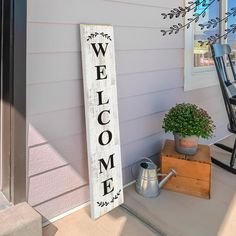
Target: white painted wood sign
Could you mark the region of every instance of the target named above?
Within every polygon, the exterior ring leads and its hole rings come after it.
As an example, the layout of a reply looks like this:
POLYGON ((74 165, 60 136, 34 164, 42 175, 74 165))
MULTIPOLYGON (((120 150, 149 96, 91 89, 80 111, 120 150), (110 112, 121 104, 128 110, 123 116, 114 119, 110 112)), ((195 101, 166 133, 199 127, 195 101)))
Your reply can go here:
POLYGON ((95 219, 113 209, 123 203, 123 190, 121 160, 119 127, 116 80, 115 59, 113 27, 106 25, 80 25, 82 54, 83 74, 84 93, 86 120, 87 148, 88 152, 89 172, 91 211, 91 217, 95 219))

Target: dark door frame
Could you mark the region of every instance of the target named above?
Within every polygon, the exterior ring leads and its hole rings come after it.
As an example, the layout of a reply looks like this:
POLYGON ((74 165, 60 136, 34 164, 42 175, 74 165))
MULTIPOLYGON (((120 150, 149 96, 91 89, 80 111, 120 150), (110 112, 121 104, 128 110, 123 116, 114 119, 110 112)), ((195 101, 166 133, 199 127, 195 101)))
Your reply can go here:
POLYGON ((2 191, 8 200, 14 204, 21 202, 26 200, 26 43, 27 21, 27 0, 0 0, 1 4, 1 83, 2 125, 2 139, 3 181, 2 191))

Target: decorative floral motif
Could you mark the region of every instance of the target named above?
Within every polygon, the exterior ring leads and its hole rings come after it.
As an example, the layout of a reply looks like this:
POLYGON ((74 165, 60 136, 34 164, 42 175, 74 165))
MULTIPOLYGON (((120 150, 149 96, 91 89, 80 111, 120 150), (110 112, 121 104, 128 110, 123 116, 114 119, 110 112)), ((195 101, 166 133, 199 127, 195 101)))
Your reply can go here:
POLYGON ((117 193, 112 199, 112 200, 108 202, 106 201, 102 202, 104 201, 97 202, 98 206, 102 207, 107 206, 111 203, 113 203, 117 198, 118 200, 118 196, 119 197, 121 193, 121 188, 117 193))
POLYGON ((100 32, 100 35, 107 39, 110 39, 108 40, 112 41, 111 37, 109 35, 102 32, 101 34, 100 32))
POLYGON ((95 38, 99 35, 111 41, 112 41, 111 36, 109 36, 109 35, 104 33, 104 32, 99 33, 97 32, 93 33, 92 33, 87 37, 87 41, 89 41, 95 38))

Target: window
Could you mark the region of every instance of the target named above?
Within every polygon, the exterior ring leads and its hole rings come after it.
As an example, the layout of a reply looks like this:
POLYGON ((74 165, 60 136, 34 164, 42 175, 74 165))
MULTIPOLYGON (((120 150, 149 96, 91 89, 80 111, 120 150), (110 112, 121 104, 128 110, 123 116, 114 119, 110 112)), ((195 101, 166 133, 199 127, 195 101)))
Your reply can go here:
MULTIPOLYGON (((185 76, 184 83, 184 90, 186 91, 194 89, 216 85, 218 83, 213 59, 211 58, 211 54, 210 47, 205 45, 200 47, 199 40, 205 41, 210 35, 218 34, 224 31, 227 25, 224 23, 217 27, 213 29, 205 30, 201 30, 198 25, 205 23, 210 19, 218 17, 224 17, 226 11, 228 11, 233 7, 235 7, 235 0, 221 0, 220 2, 216 1, 207 9, 206 14, 204 18, 200 18, 198 22, 191 25, 189 29, 185 31, 185 65, 184 72, 185 76)), ((230 34, 227 40, 221 42, 223 42, 231 44, 233 51, 235 56, 232 56, 236 59, 236 37, 234 34, 230 34)), ((230 25, 234 23, 236 17, 230 17, 228 23, 226 23, 230 25)), ((189 17, 191 15, 186 15, 186 22, 189 17)), ((197 11, 202 12, 201 6, 197 11)), ((186 5, 188 1, 190 1, 186 0, 186 5)))

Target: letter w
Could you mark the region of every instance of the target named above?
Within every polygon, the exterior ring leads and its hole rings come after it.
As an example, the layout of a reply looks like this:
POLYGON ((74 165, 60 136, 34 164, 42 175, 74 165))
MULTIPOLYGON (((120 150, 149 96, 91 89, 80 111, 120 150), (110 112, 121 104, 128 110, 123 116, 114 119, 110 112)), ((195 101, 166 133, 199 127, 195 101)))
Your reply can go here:
POLYGON ((106 43, 106 46, 104 50, 103 43, 98 43, 99 47, 99 49, 97 49, 96 44, 97 43, 93 43, 91 44, 97 57, 98 57, 101 50, 102 53, 104 57, 108 46, 108 43, 106 43))
POLYGON ((100 174, 103 173, 102 169, 102 165, 106 171, 107 170, 110 162, 110 169, 114 168, 115 167, 114 164, 114 154, 113 154, 111 155, 110 155, 107 163, 103 160, 105 159, 100 159, 98 160, 100 164, 100 174))

